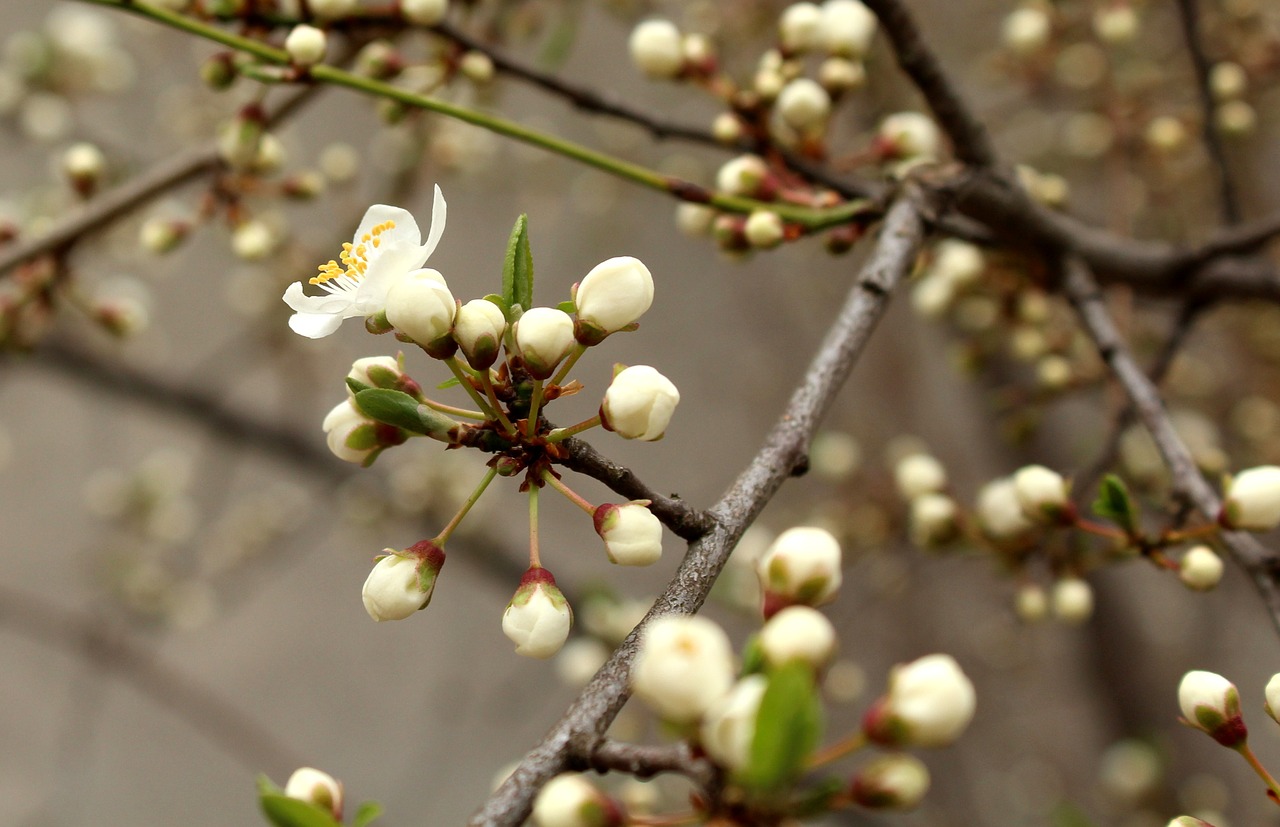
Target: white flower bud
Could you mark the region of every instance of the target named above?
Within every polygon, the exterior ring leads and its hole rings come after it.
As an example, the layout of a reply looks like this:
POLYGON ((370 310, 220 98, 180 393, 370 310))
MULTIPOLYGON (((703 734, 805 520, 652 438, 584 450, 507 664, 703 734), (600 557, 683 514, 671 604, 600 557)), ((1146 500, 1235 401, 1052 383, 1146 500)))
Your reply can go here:
POLYGON ((638 365, 626 368, 617 374, 605 394, 600 410, 601 425, 626 439, 657 440, 664 435, 680 398, 678 390, 673 383, 651 366, 638 365))
POLYGON ((917 806, 928 791, 931 779, 926 766, 916 757, 903 753, 883 756, 872 761, 858 770, 852 782, 851 797, 860 805, 874 809, 908 810, 917 806))
POLYGON ((602 642, 592 637, 581 636, 568 641, 557 656, 555 666, 557 675, 564 684, 573 689, 580 689, 586 686, 598 671, 606 662, 612 650, 602 642))
POLYGON ((574 322, 570 316, 557 308, 537 307, 527 310, 514 325, 514 341, 526 368, 535 379, 547 379, 554 373, 556 368, 574 347, 574 322))
POLYGON ((1049 599, 1043 588, 1036 584, 1030 583, 1019 587, 1015 595, 1014 608, 1016 615, 1023 621, 1027 623, 1039 622, 1047 616, 1049 609, 1049 599))
POLYGON ((393 282, 387 293, 385 313, 388 321, 400 332, 421 346, 428 346, 449 334, 457 311, 457 304, 442 275, 434 269, 417 269, 403 276, 393 282))
POLYGON ((1186 147, 1188 140, 1188 132, 1182 121, 1175 117, 1167 115, 1155 117, 1149 124, 1144 133, 1144 138, 1148 146, 1156 151, 1167 154, 1172 154, 1186 147))
POLYGON ((743 124, 739 117, 729 112, 722 112, 716 116, 712 123, 712 132, 716 139, 722 143, 732 145, 743 137, 743 124))
POLYGON ((500 351, 506 327, 506 321, 502 310, 494 303, 485 299, 474 299, 458 308, 454 321, 453 336, 472 367, 484 371, 495 363, 500 351))
POLYGON ((647 267, 638 259, 628 256, 609 258, 595 266, 577 287, 574 297, 578 321, 578 339, 584 343, 595 344, 609 334, 616 332, 636 322, 651 306, 654 293, 653 277, 647 267))
POLYGON ((65 174, 77 191, 87 195, 92 193, 102 176, 106 166, 105 156, 96 145, 84 141, 73 145, 65 151, 62 157, 62 167, 65 174))
POLYGON ((1196 670, 1184 674, 1178 689, 1178 699, 1185 723, 1208 734, 1223 746, 1234 747, 1244 742, 1247 737, 1247 730, 1241 715, 1238 690, 1232 683, 1220 675, 1211 672, 1196 670))
POLYGON ((759 642, 766 661, 772 665, 779 666, 794 660, 800 660, 817 669, 826 665, 834 655, 837 643, 835 630, 832 624, 821 612, 807 606, 797 605, 782 609, 765 623, 760 633, 759 642))
POLYGON ((822 6, 822 39, 826 49, 830 54, 848 57, 859 58, 867 53, 878 26, 878 22, 874 14, 857 0, 828 0, 822 6))
POLYGON ((1200 545, 1188 550, 1181 560, 1179 566, 1179 579, 1189 588, 1199 591, 1207 591, 1216 587, 1221 580, 1224 572, 1223 560, 1208 546, 1200 545))
POLYGON ((1048 523, 1068 521, 1074 518, 1074 507, 1068 496, 1068 485, 1062 476, 1048 468, 1038 465, 1025 466, 1013 475, 1015 493, 1025 516, 1033 522, 1048 523))
POLYGON ((756 193, 769 175, 767 164, 757 155, 742 155, 728 161, 718 171, 716 179, 717 188, 727 194, 734 195, 752 195, 756 193))
POLYGON ((957 239, 946 239, 938 244, 935 249, 932 272, 951 281, 958 286, 964 287, 971 285, 979 279, 985 270, 985 256, 979 246, 957 239))
POLYGON ((748 242, 754 247, 762 249, 768 249, 778 246, 784 238, 785 232, 782 219, 778 214, 770 210, 756 210, 750 214, 744 226, 744 234, 748 242))
POLYGON ((832 94, 839 94, 864 87, 867 78, 865 65, 861 62, 840 57, 832 57, 824 60, 819 66, 817 76, 822 87, 832 94))
POLYGON ((320 62, 323 58, 327 49, 327 38, 325 32, 318 28, 303 23, 294 27, 287 36, 284 44, 285 49, 293 63, 300 66, 310 66, 320 62))
POLYGON ((770 616, 788 605, 798 604, 817 606, 833 599, 841 583, 841 549, 835 537, 825 529, 813 527, 795 527, 781 533, 757 561, 757 573, 766 595, 765 615, 770 616))
POLYGON ((872 707, 864 718, 863 730, 872 741, 881 745, 935 747, 945 746, 953 742, 969 724, 975 711, 976 697, 973 685, 950 654, 934 654, 894 667, 890 674, 888 691, 872 707))
POLYGON ((1184 815, 1175 818, 1168 823, 1167 827, 1214 827, 1214 825, 1201 819, 1188 815, 1184 815))
POLYGON ((647 507, 648 501, 639 501, 621 505, 605 504, 595 509, 593 519, 596 531, 605 542, 606 552, 613 563, 628 566, 647 566, 659 560, 662 552, 662 524, 647 507))
POLYGON ((746 767, 750 757, 751 743, 755 733, 758 713, 768 682, 764 675, 754 674, 739 680, 726 695, 711 707, 703 720, 700 732, 702 745, 708 754, 721 766, 733 772, 746 767))
POLYGON ((931 455, 920 453, 913 453, 903 458, 896 463, 894 471, 897 488, 904 499, 910 500, 922 495, 937 492, 945 488, 947 481, 946 469, 941 462, 931 455))
POLYGON ((179 220, 159 217, 153 217, 146 220, 142 225, 139 232, 139 241, 143 249, 151 253, 160 254, 168 253, 177 248, 190 232, 190 226, 187 222, 179 220))
POLYGON ((1264 708, 1267 714, 1274 720, 1280 723, 1280 673, 1272 676, 1265 687, 1264 694, 1264 708))
POLYGON ((1280 466, 1260 466, 1243 471, 1231 479, 1225 487, 1223 506, 1218 520, 1229 528, 1253 531, 1268 531, 1280 524, 1280 466))
POLYGON ((653 78, 673 78, 681 72, 685 59, 680 31, 674 24, 667 20, 655 19, 640 23, 633 31, 629 40, 629 49, 633 63, 643 72, 653 78))
POLYGON ((401 0, 399 5, 402 16, 408 21, 415 24, 425 26, 433 26, 441 22, 447 14, 449 5, 448 0, 401 0))
POLYGON ((1226 135, 1234 137, 1242 137, 1253 133, 1257 123, 1257 115, 1253 107, 1244 100, 1226 101, 1216 108, 1214 115, 1214 121, 1219 131, 1226 135))
POLYGON ((1085 580, 1075 577, 1064 577, 1053 584, 1050 599, 1054 616, 1060 620, 1071 625, 1077 625, 1085 622, 1092 616, 1094 600, 1092 588, 1085 580))
POLYGON ((274 251, 276 244, 276 238, 270 227, 265 222, 255 219, 251 219, 240 224, 233 231, 231 241, 232 251, 238 257, 247 261, 259 261, 265 259, 274 251))
POLYGON ((994 480, 986 485, 980 490, 977 498, 976 509, 980 524, 984 532, 993 539, 1000 540, 1012 539, 1030 530, 1034 525, 1025 515, 1016 492, 1016 487, 1011 476, 994 480))
POLYGON ((959 531, 958 518, 959 511, 955 502, 949 497, 943 494, 929 493, 913 498, 910 504, 910 535, 913 543, 923 548, 941 545, 955 539, 959 531))
POLYGON ((935 274, 927 274, 913 285, 910 299, 913 309, 925 319, 938 319, 944 316, 956 299, 956 288, 953 281, 935 274))
POLYGON ((1049 390, 1061 390, 1070 384, 1074 376, 1074 370, 1070 360, 1059 354, 1050 353, 1045 355, 1036 362, 1036 378, 1040 386, 1049 390))
POLYGON ((364 463, 382 447, 379 443, 377 432, 379 425, 356 408, 350 399, 346 399, 333 408, 326 416, 322 424, 328 447, 335 456, 347 462, 364 463))
POLYGON ((309 767, 303 767, 294 771, 288 780, 283 791, 286 796, 310 803, 332 814, 334 819, 341 820, 343 808, 343 785, 325 772, 309 767))
MULTIPOLYGON (((346 378, 371 388, 400 389, 406 377, 398 359, 390 356, 362 357, 354 361, 346 378)), ((353 393, 348 386, 349 394, 353 393)))
POLYGON ((1020 56, 1027 56, 1040 52, 1049 42, 1052 32, 1052 23, 1047 12, 1037 6, 1024 6, 1007 15, 1002 25, 1002 41, 1009 50, 1020 56))
POLYGON ((823 12, 814 2, 798 2, 786 7, 779 19, 779 38, 784 50, 795 53, 803 53, 818 46, 822 38, 823 12))
POLYGON ((676 210, 675 221, 677 228, 685 235, 691 237, 701 237, 709 234, 717 214, 714 208, 703 204, 686 202, 679 205, 676 210))
POLYGON ((704 34, 693 33, 682 37, 681 47, 685 63, 696 68, 704 68, 716 58, 716 51, 712 40, 704 34))
POLYGON ((1132 6, 1126 3, 1119 5, 1103 5, 1095 10, 1092 21, 1094 30, 1099 39, 1111 45, 1122 45, 1132 42, 1139 32, 1139 20, 1136 12, 1132 6))
POLYGON ((491 58, 485 53, 474 50, 470 50, 464 54, 459 62, 459 69, 462 74, 474 83, 485 84, 492 81, 495 73, 495 67, 491 58))
POLYGON ((785 85, 786 80, 781 71, 770 68, 762 68, 756 72, 753 78, 753 88, 763 101, 772 101, 778 97, 785 85))
POLYGON ((313 15, 326 19, 335 19, 345 17, 353 13, 357 7, 360 0, 309 0, 308 8, 313 15))
POLYGON ((902 112, 887 116, 881 123, 878 132, 878 139, 883 152, 890 159, 934 160, 939 156, 941 145, 941 137, 938 128, 932 119, 926 115, 914 112, 902 112))
POLYGON ((788 125, 800 132, 805 132, 819 129, 824 126, 831 110, 831 99, 826 90, 814 80, 806 77, 801 77, 789 82, 779 93, 776 104, 778 113, 788 125))
POLYGON ((1219 102, 1225 102, 1242 98, 1248 89, 1248 74, 1240 64, 1230 61, 1226 61, 1215 64, 1210 71, 1209 84, 1214 99, 1219 102))
POLYGON ((372 569, 362 589, 362 601, 367 612, 374 621, 399 620, 405 619, 429 605, 437 579, 445 560, 444 550, 428 539, 401 551, 386 549, 385 554, 372 569))
POLYGON ((534 802, 532 814, 533 823, 539 827, 614 827, 623 823, 622 815, 617 805, 580 774, 568 773, 556 776, 540 790, 534 802))
POLYGON ((503 613, 502 624, 503 633, 516 645, 516 653, 524 656, 545 659, 557 653, 567 640, 572 623, 572 610, 549 571, 540 567, 532 567, 525 574, 518 589, 503 613))
POLYGON ((733 682, 734 666, 730 642, 724 631, 712 621, 697 616, 665 616, 652 621, 644 631, 632 670, 631 681, 635 695, 650 705, 665 719, 678 723, 689 723, 699 719, 728 692, 733 682))

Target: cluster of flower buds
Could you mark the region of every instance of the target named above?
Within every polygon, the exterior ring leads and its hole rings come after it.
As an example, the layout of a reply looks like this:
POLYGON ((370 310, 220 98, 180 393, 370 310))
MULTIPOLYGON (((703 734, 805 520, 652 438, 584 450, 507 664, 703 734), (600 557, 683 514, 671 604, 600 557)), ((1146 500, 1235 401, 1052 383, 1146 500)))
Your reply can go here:
POLYGON ((960 510, 956 503, 946 492, 948 481, 945 466, 935 457, 922 451, 914 451, 899 458, 894 466, 894 479, 899 493, 909 504, 909 530, 912 541, 922 548, 934 548, 946 545, 960 535, 960 510))
POLYGON ((643 263, 629 256, 601 261, 573 288, 570 301, 558 307, 532 307, 532 259, 516 274, 516 258, 529 255, 525 219, 518 221, 508 255, 507 294, 461 302, 454 297, 442 273, 423 266, 439 242, 445 226, 446 204, 437 186, 430 231, 424 244, 415 218, 403 209, 382 205, 371 206, 338 261, 329 261, 311 281, 324 295, 307 295, 300 281, 289 286, 283 299, 295 312, 288 322, 295 332, 314 339, 334 333, 346 318, 362 318, 370 333, 391 333, 447 365, 476 408, 469 410, 431 400, 405 371, 403 355, 357 359, 346 377, 347 395, 322 422, 330 449, 339 459, 369 465, 386 449, 422 435, 454 447, 474 447, 493 455, 483 480, 442 534, 401 550, 387 549, 363 587, 365 608, 375 620, 405 619, 428 604, 445 557, 445 541, 495 476, 524 476, 522 489, 530 493, 531 536, 530 567, 503 614, 502 629, 520 654, 545 659, 560 649, 569 634, 573 613, 550 572, 541 565, 536 539, 536 499, 539 489, 553 487, 590 515, 608 558, 618 565, 643 566, 656 562, 662 553, 662 526, 647 500, 593 505, 568 488, 552 466, 569 456, 565 440, 597 425, 626 439, 653 441, 663 437, 681 396, 673 383, 647 365, 618 366, 595 416, 566 428, 554 428, 543 416, 544 405, 582 390, 581 384, 565 378, 580 356, 615 333, 633 330, 654 299, 653 278, 643 263))

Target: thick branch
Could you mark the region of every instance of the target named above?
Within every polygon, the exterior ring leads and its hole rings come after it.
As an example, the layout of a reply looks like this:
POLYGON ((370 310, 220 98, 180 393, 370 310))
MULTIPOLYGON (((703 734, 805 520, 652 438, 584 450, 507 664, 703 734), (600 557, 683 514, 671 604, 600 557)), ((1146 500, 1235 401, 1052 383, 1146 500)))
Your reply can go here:
MULTIPOLYGON (((1200 473, 1189 451, 1173 427, 1157 388, 1142 371, 1111 319, 1099 286, 1086 266, 1079 259, 1069 258, 1064 262, 1064 288, 1104 361, 1123 388, 1169 467, 1175 492, 1198 509, 1208 519, 1215 520, 1222 506, 1217 494, 1200 473)), ((1246 571, 1263 600, 1274 624, 1280 630, 1280 589, 1277 584, 1275 556, 1250 535, 1240 532, 1222 532, 1221 540, 1237 563, 1246 571)))
POLYGON ((914 192, 891 208, 874 251, 801 382, 755 458, 713 510, 718 522, 709 534, 692 544, 676 575, 645 618, 614 653, 563 717, 469 822, 474 827, 514 827, 525 822, 537 791, 550 779, 577 763, 589 762, 603 741, 604 733, 629 696, 629 673, 642 631, 653 618, 671 614, 692 614, 700 608, 740 536, 791 473, 806 464, 805 452, 815 430, 853 368, 887 304, 891 291, 911 269, 924 235, 920 195, 914 192))
POLYGON ((1212 68, 1201 41, 1199 12, 1197 0, 1178 0, 1179 15, 1183 34, 1196 76, 1196 83, 1202 107, 1202 137, 1218 179, 1223 217, 1228 224, 1235 224, 1240 220, 1241 214, 1238 195, 1231 176, 1224 146, 1214 118, 1215 104, 1210 77, 1212 68))

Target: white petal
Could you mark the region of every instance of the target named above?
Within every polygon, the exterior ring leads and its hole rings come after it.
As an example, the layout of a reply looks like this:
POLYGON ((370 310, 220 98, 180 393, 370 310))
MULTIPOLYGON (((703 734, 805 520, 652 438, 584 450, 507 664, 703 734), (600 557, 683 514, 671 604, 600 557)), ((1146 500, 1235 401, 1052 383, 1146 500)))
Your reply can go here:
POLYGON ((289 325, 292 330, 300 335, 310 338, 322 338, 330 335, 338 329, 344 319, 341 315, 333 314, 321 314, 298 312, 289 318, 289 325))
POLYGON ((358 245, 365 234, 369 233, 374 226, 389 221, 394 222, 395 227, 383 235, 384 243, 410 244, 417 247, 421 242, 421 234, 415 219, 408 211, 402 208, 381 204, 375 204, 368 209, 353 237, 353 245, 358 245))
MULTIPOLYGON (((431 224, 427 241, 423 248, 425 253, 423 262, 433 253, 445 229, 447 209, 440 187, 436 185, 434 189, 434 197, 431 224)), ((415 266, 421 266, 421 262, 415 266)))
POLYGON ((351 295, 341 292, 319 296, 311 296, 304 294, 301 282, 295 282, 288 287, 282 298, 290 308, 300 313, 313 314, 326 314, 351 315, 350 310, 353 304, 351 295))

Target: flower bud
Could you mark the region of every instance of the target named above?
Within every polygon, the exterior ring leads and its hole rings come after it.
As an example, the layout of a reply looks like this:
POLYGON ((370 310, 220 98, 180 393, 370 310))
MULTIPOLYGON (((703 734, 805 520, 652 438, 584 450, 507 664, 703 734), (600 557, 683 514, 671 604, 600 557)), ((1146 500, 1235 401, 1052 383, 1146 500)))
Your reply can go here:
POLYGON ((800 660, 817 669, 824 667, 833 657, 836 647, 836 633, 832 624, 821 612, 807 606, 798 605, 785 608, 774 615, 765 623, 760 633, 759 642, 766 661, 772 666, 780 666, 791 661, 800 660))
POLYGON ((73 144, 62 156, 62 169, 75 190, 81 195, 87 197, 96 190, 106 166, 105 156, 96 145, 85 142, 73 144))
POLYGON ((431 26, 438 24, 445 18, 448 10, 448 0, 401 0, 399 5, 401 13, 405 20, 418 25, 431 26))
POLYGON ((221 91, 232 86, 238 75, 234 54, 227 52, 219 52, 206 59, 201 65, 199 72, 201 79, 211 90, 221 91))
POLYGON ((864 718, 863 729, 868 738, 878 744, 889 746, 943 747, 954 741, 968 725, 974 714, 976 699, 973 685, 950 654, 934 654, 894 667, 890 674, 887 694, 875 702, 864 718))
POLYGON ((739 680, 725 696, 711 706, 704 719, 700 730, 702 746, 719 765, 731 771, 739 771, 747 766, 750 756, 751 743, 755 733, 757 716, 768 682, 764 675, 754 674, 739 680))
POLYGON ((1031 521, 1041 523, 1068 523, 1075 519, 1075 508, 1068 495, 1069 487, 1061 475, 1043 466, 1031 465, 1022 468, 1013 475, 1014 490, 1024 515, 1031 521))
POLYGON ((276 244, 276 238, 270 227, 262 221, 255 219, 251 219, 240 224, 233 230, 231 240, 232 251, 238 257, 246 261, 260 261, 268 257, 274 251, 276 244))
POLYGON ((1136 12, 1132 6, 1126 3, 1117 5, 1103 5, 1095 10, 1092 21, 1094 30, 1101 41, 1113 45, 1122 45, 1132 42, 1139 32, 1139 20, 1136 12))
POLYGON ((957 287, 966 287, 978 280, 985 270, 985 256, 979 246, 957 239, 946 239, 938 244, 934 252, 933 273, 951 280, 957 287))
POLYGON ((1183 717, 1183 723, 1206 733, 1221 745, 1234 748, 1247 740, 1247 729, 1243 721, 1240 709, 1238 690, 1232 683, 1220 675, 1211 672, 1196 670, 1185 674, 1179 685, 1178 698, 1183 717))
POLYGON ((374 621, 403 620, 429 605, 437 578, 445 561, 444 549, 429 540, 424 540, 404 550, 387 549, 371 571, 362 589, 362 598, 366 611, 374 621))
POLYGON ((141 245, 146 251, 156 254, 162 254, 170 252, 179 246, 189 233, 191 228, 189 223, 181 220, 156 217, 145 220, 139 231, 139 240, 141 245))
POLYGON ((1052 33, 1052 25, 1049 15, 1041 8, 1034 6, 1024 6, 1015 10, 1005 17, 1002 27, 1002 40, 1005 46, 1015 54, 1024 57, 1039 53, 1048 43, 1052 33))
POLYGON ((1023 622, 1030 623, 1039 622, 1047 616, 1049 609, 1049 599, 1043 588, 1036 584, 1030 583, 1019 587, 1015 596, 1014 607, 1015 613, 1023 622))
POLYGON ((876 17, 859 0, 828 0, 822 6, 822 38, 827 51, 833 55, 858 58, 865 55, 876 32, 878 24, 876 17))
POLYGON ((1248 74, 1238 62, 1224 61, 1216 64, 1210 69, 1209 84, 1214 100, 1218 102, 1224 102, 1242 98, 1248 89, 1248 74))
POLYGON ((914 112, 903 112, 887 116, 882 122, 878 130, 878 144, 880 152, 889 160, 935 160, 940 153, 941 139, 938 128, 932 119, 926 115, 914 112))
POLYGON ((644 630, 631 674, 631 682, 635 695, 653 707, 663 718, 678 723, 688 723, 698 720, 730 690, 735 670, 730 642, 724 631, 712 621, 697 616, 664 616, 654 620, 644 630))
MULTIPOLYGON (((414 392, 409 388, 418 389, 417 384, 404 373, 400 360, 390 356, 376 356, 357 359, 347 375, 347 379, 370 388, 376 388, 402 390, 408 393, 414 392)), ((348 385, 349 394, 352 393, 348 385)))
POLYGON ((757 562, 757 571, 765 596, 765 616, 771 616, 787 606, 797 604, 816 606, 832 600, 841 583, 841 549, 835 537, 824 529, 813 527, 798 527, 789 529, 778 536, 757 562))
POLYGON ((574 324, 572 318, 558 308, 536 307, 527 311, 514 325, 514 341, 526 368, 535 379, 546 379, 551 377, 558 365, 574 347, 574 324))
POLYGON ((1179 151, 1187 146, 1189 134, 1187 128, 1179 118, 1168 115, 1162 115, 1152 119, 1144 131, 1144 140, 1151 149, 1166 154, 1172 154, 1179 151))
POLYGON ((756 210, 750 214, 745 223, 743 231, 747 241, 753 247, 761 249, 770 249, 779 245, 785 237, 785 231, 782 219, 777 213, 770 210, 756 210))
POLYGON ((813 79, 802 77, 789 82, 779 93, 776 104, 778 113, 787 124, 799 132, 806 132, 820 129, 824 126, 831 111, 831 99, 826 90, 813 79))
POLYGON ((462 74, 474 83, 483 85, 492 81, 495 73, 495 68, 492 60, 487 54, 474 50, 465 53, 459 62, 459 69, 462 74))
POLYGON ((733 113, 723 112, 716 116, 712 123, 712 132, 716 140, 727 145, 733 145, 743 137, 743 124, 740 118, 733 113))
POLYGON ((1214 123, 1218 130, 1223 134, 1230 137, 1243 137, 1253 133, 1257 125, 1257 113, 1249 103, 1240 100, 1226 102, 1217 107, 1214 113, 1214 123))
POLYGON ((388 321, 402 334, 429 351, 440 348, 440 340, 449 335, 457 312, 457 304, 442 275, 434 269, 417 269, 393 281, 387 293, 385 314, 388 321))
POLYGON ((945 468, 940 461, 930 455, 922 453, 913 453, 903 458, 896 463, 894 471, 895 479, 899 492, 904 499, 910 500, 923 495, 941 491, 947 485, 947 477, 945 468))
POLYGON ((716 180, 717 188, 727 194, 748 196, 759 195, 769 176, 769 171, 765 162, 757 155, 742 155, 728 161, 717 172, 716 180))
POLYGON ((959 535, 958 507, 952 499, 942 494, 925 494, 911 499, 910 510, 910 536, 913 543, 922 548, 933 547, 946 544, 959 535))
POLYGON ((595 530, 605 542, 606 552, 613 563, 628 566, 645 566, 656 562, 662 554, 662 524, 647 507, 649 501, 637 501, 621 505, 604 504, 596 508, 593 515, 595 530))
POLYGON ((619 806, 580 774, 567 773, 556 776, 539 791, 533 805, 532 818, 536 827, 620 827, 625 821, 619 806))
POLYGON ((285 50, 294 64, 300 66, 310 66, 320 62, 323 58, 327 49, 327 38, 325 32, 318 28, 303 23, 294 27, 287 36, 284 44, 285 50))
POLYGON ((500 307, 485 299, 475 299, 464 304, 457 310, 454 322, 453 335, 471 366, 478 370, 484 370, 492 366, 497 360, 506 328, 506 319, 500 307))
POLYGON ((1068 577, 1059 580, 1053 584, 1050 598, 1053 612, 1059 620, 1072 625, 1077 625, 1085 622, 1092 616, 1094 600, 1092 588, 1085 580, 1074 577, 1068 577))
POLYGON ((930 787, 930 776, 926 766, 917 758, 908 754, 902 753, 882 756, 859 768, 852 781, 850 791, 851 798, 862 806, 874 809, 910 810, 918 805, 930 787))
POLYGON ((550 657, 560 650, 567 638, 572 624, 572 610, 564 596, 557 586, 551 572, 544 568, 534 566, 526 571, 514 596, 507 606, 502 619, 503 632, 516 646, 516 654, 543 659, 550 657))
POLYGON ((637 365, 628 367, 617 373, 606 392, 600 408, 601 424, 608 430, 613 431, 624 438, 651 441, 660 439, 664 434, 680 398, 678 390, 673 383, 651 366, 637 365))
POLYGON ((1175 818, 1168 823, 1167 827, 1215 827, 1207 821, 1188 815, 1184 815, 1175 818))
POLYGON ((703 204, 685 202, 679 205, 676 210, 675 221, 678 229, 688 237, 701 237, 709 234, 717 214, 715 209, 703 204))
POLYGON ((839 95, 863 87, 867 81, 866 68, 862 62, 839 57, 831 57, 823 61, 819 66, 817 75, 819 83, 832 95, 839 95))
POLYGON ((1229 528, 1253 531, 1268 531, 1280 524, 1280 466, 1260 466, 1240 472, 1226 484, 1222 509, 1218 518, 1220 523, 1229 528))
POLYGON ((1208 546, 1201 545, 1191 548, 1182 558, 1179 565, 1179 579, 1192 590, 1205 591, 1213 589, 1220 582, 1224 572, 1223 560, 1208 546))
POLYGON ((636 322, 651 307, 654 291, 652 275, 646 266, 636 258, 625 256, 611 258, 595 266, 577 287, 574 295, 577 317, 575 331, 578 341, 590 345, 596 344, 607 336, 636 322))
POLYGON ((333 818, 340 821, 342 817, 343 805, 343 785, 327 773, 308 767, 303 767, 294 771, 288 780, 283 791, 286 796, 312 804, 332 814, 333 818))
POLYGON ((789 52, 799 54, 815 48, 822 39, 823 29, 823 11, 813 2, 798 2, 786 7, 779 19, 779 39, 783 48, 789 52))
POLYGON ((369 418, 356 408, 349 397, 334 407, 324 418, 322 426, 329 449, 335 456, 344 461, 363 464, 369 462, 386 444, 383 438, 384 426, 369 418))
POLYGON ((1030 531, 1035 526, 1025 515, 1016 492, 1016 487, 1011 476, 991 481, 980 490, 977 498, 976 509, 980 525, 987 536, 995 540, 1008 540, 1016 538, 1030 531))
POLYGON ((1264 709, 1269 716, 1278 723, 1280 723, 1280 673, 1272 676, 1265 687, 1264 694, 1264 709))
POLYGON ((670 21, 657 19, 641 22, 632 32, 629 41, 629 49, 633 63, 643 72, 651 78, 673 78, 680 74, 684 65, 684 53, 680 30, 670 21))
POLYGON ((219 134, 218 147, 220 156, 231 169, 237 171, 245 171, 251 168, 258 155, 258 148, 265 129, 265 114, 260 106, 250 105, 243 108, 235 119, 223 127, 219 134))

